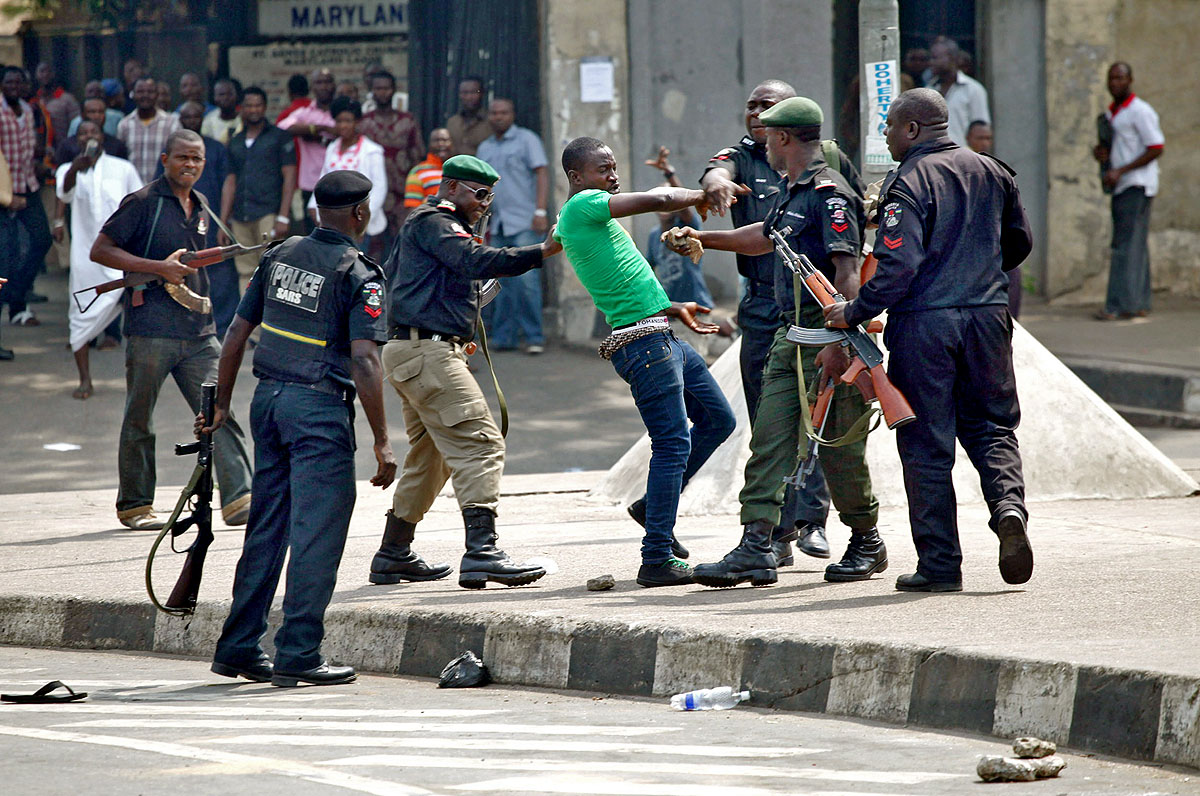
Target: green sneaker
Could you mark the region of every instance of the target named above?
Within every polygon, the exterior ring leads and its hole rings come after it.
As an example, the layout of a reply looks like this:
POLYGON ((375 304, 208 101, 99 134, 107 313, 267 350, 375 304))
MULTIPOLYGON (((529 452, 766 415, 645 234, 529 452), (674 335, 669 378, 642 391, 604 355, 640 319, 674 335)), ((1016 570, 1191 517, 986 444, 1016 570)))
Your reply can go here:
POLYGON ((667 561, 657 564, 644 564, 640 567, 637 578, 637 583, 644 587, 655 587, 693 584, 692 569, 687 563, 677 558, 671 557, 667 561))

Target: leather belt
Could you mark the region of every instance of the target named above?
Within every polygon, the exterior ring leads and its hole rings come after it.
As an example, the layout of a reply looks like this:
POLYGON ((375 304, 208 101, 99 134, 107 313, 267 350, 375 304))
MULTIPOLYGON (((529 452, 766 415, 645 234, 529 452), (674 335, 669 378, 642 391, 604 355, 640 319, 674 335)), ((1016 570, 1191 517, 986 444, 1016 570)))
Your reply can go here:
POLYGON ((300 387, 335 396, 341 400, 345 400, 347 390, 346 386, 332 379, 327 378, 315 383, 284 381, 276 379, 259 379, 263 383, 272 383, 282 385, 290 385, 300 387))
POLYGON ((404 325, 392 325, 389 330, 389 339, 396 340, 418 340, 447 341, 462 345, 469 341, 462 337, 404 325))

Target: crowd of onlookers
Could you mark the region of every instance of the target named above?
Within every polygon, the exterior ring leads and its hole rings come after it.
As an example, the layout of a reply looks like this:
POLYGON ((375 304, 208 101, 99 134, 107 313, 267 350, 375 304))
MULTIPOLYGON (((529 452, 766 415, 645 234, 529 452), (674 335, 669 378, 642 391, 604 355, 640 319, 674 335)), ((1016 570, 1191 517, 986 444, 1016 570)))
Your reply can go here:
MULTIPOLYGON (((425 139, 394 76, 380 63, 366 64, 360 81, 337 81, 327 68, 290 77, 286 105, 273 119, 267 117, 268 96, 263 89, 228 76, 211 82, 192 72, 181 76, 176 94, 168 84, 151 76, 139 59, 127 59, 120 79, 92 80, 83 87, 82 102, 61 82, 52 64, 40 63, 33 74, 17 66, 4 67, 0 108, 0 208, 0 251, 1 303, 9 305, 8 323, 33 327, 40 323, 31 304, 46 300, 32 288, 54 243, 81 236, 90 240, 70 242, 71 291, 89 286, 76 283, 75 271, 94 282, 106 274, 84 259, 102 222, 98 210, 119 204, 131 185, 144 186, 164 173, 161 158, 168 137, 178 129, 190 129, 203 137, 207 163, 195 189, 205 197, 216 222, 207 226, 210 245, 229 244, 230 234, 245 246, 313 229, 318 219, 312 192, 321 175, 340 168, 360 171, 374 182, 370 203, 373 217, 361 246, 382 263, 408 212, 438 191, 442 161, 454 154, 478 154, 502 174, 487 232, 498 245, 520 245, 547 232, 548 177, 546 156, 538 134, 517 125, 515 103, 500 96, 485 105, 485 80, 468 76, 458 83, 459 108, 425 139), (137 179, 113 178, 112 158, 127 161, 137 179), (11 198, 5 193, 5 165, 11 181, 11 198)), ((494 349, 516 348, 522 341, 528 353, 540 353, 545 341, 541 326, 541 284, 536 275, 515 282, 491 307, 494 349)), ((253 253, 208 270, 214 317, 220 335, 229 323, 258 257, 253 253)), ((83 347, 78 398, 91 395, 90 379, 86 377, 86 346, 112 347, 120 343, 119 305, 73 325, 72 349, 83 347)), ((13 359, 12 352, 0 346, 0 359, 13 359)))

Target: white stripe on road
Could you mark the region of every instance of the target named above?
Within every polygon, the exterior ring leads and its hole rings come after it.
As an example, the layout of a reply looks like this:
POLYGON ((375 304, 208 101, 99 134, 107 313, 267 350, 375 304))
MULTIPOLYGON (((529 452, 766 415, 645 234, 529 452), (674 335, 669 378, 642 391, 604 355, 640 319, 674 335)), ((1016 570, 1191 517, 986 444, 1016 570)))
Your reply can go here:
POLYGON ((242 747, 258 745, 377 748, 386 747, 462 750, 466 748, 474 750, 542 752, 569 752, 623 754, 668 754, 678 756, 713 756, 735 758, 772 758, 823 753, 832 751, 828 749, 797 747, 752 747, 705 745, 681 745, 578 741, 545 741, 530 739, 472 738, 468 741, 458 738, 426 738, 414 737, 392 738, 364 735, 290 735, 248 734, 229 737, 192 739, 196 743, 226 744, 242 747))
MULTIPOLYGON (((382 766, 408 768, 484 769, 537 772, 616 773, 644 773, 650 770, 659 775, 682 775, 693 780, 707 778, 734 777, 765 777, 775 779, 816 779, 846 782, 911 785, 964 777, 970 775, 927 772, 841 771, 833 769, 767 767, 763 766, 646 761, 624 762, 533 759, 528 758, 507 760, 469 756, 445 757, 410 755, 361 755, 324 761, 320 765, 349 766, 382 766)), ((467 752, 471 750, 471 742, 463 742, 460 747, 467 752)))
MULTIPOLYGON (((599 779, 567 775, 555 777, 516 777, 488 780, 444 787, 449 790, 477 793, 513 792, 583 794, 590 796, 676 796, 680 793, 686 793, 690 796, 778 796, 782 791, 789 796, 864 796, 863 793, 763 789, 752 787, 739 787, 722 784, 708 786, 695 784, 630 782, 599 779)), ((873 792, 869 796, 900 796, 900 794, 873 792)))
POLYGON ((78 743, 115 747, 231 766, 231 773, 242 774, 254 772, 294 777, 321 784, 379 796, 429 796, 431 792, 422 788, 332 771, 304 763, 200 748, 181 744, 142 739, 125 738, 0 725, 0 734, 39 740, 78 743))
POLYGON ((63 727, 123 728, 202 729, 237 730, 254 729, 275 730, 290 729, 404 733, 453 733, 457 735, 468 733, 514 735, 639 736, 678 731, 679 727, 631 727, 609 726, 545 725, 436 723, 426 722, 372 722, 285 720, 220 720, 204 719, 182 720, 154 719, 105 719, 54 725, 63 727))
POLYGON ((235 716, 293 716, 306 718, 349 718, 364 717, 387 718, 468 718, 506 712, 498 709, 475 710, 463 709, 348 709, 288 707, 226 706, 222 705, 204 706, 147 705, 123 702, 119 703, 73 703, 61 705, 30 705, 21 707, 23 712, 44 712, 160 715, 235 716))

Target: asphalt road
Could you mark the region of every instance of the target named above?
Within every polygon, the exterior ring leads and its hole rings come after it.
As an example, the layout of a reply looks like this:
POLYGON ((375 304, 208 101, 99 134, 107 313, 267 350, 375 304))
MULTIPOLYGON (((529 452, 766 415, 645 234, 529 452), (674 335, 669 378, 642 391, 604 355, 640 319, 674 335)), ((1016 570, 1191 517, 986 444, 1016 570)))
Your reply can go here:
POLYGON ((405 796, 412 794, 596 794, 720 796, 783 794, 818 796, 943 796, 1002 791, 1006 796, 1200 794, 1200 774, 1066 754, 1068 765, 1060 779, 986 787, 973 775, 978 754, 1004 754, 1006 746, 992 738, 901 729, 864 722, 746 708, 722 712, 684 714, 672 711, 664 701, 492 686, 483 689, 439 690, 430 680, 368 676, 343 687, 283 689, 210 675, 205 662, 144 655, 0 647, 0 692, 26 693, 55 678, 91 694, 85 702, 50 706, 0 705, 0 745, 5 763, 6 794, 87 793, 91 796, 182 793, 252 794, 256 796, 352 793, 405 796))

